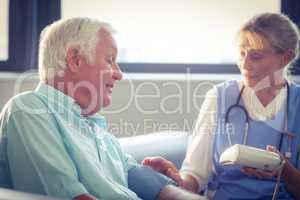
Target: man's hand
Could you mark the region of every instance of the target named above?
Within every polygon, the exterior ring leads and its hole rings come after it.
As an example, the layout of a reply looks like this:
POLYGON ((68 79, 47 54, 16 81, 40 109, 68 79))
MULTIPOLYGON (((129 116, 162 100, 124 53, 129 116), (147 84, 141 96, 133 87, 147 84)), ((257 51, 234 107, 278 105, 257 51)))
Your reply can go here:
POLYGON ((163 188, 162 189, 157 199, 160 200, 207 200, 205 197, 195 194, 171 185, 168 185, 163 188))
POLYGON ((98 199, 92 195, 88 194, 82 194, 74 198, 72 199, 74 200, 101 200, 99 199, 98 199))
MULTIPOLYGON (((275 176, 277 176, 279 169, 279 167, 276 169, 272 171, 266 171, 249 167, 244 167, 242 170, 243 173, 250 176, 254 176, 260 179, 269 179, 275 176)), ((266 151, 274 152, 278 154, 280 154, 280 153, 275 147, 268 145, 266 149, 268 150, 266 151)))
POLYGON ((152 169, 161 173, 171 178, 175 181, 176 181, 179 186, 183 186, 183 182, 180 175, 178 170, 174 164, 163 157, 158 156, 156 157, 146 157, 142 162, 143 165, 151 167, 152 169))

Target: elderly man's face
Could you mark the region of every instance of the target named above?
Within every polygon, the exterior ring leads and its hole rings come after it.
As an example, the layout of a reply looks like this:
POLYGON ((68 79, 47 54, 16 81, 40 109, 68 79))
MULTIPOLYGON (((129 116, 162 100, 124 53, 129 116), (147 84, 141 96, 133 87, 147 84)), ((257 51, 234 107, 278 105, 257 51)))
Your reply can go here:
POLYGON ((83 99, 87 99, 84 106, 83 105, 85 114, 89 115, 99 111, 101 107, 105 107, 109 105, 111 101, 111 96, 112 90, 116 81, 122 79, 122 74, 116 62, 117 54, 117 46, 115 41, 109 32, 102 28, 99 32, 100 42, 97 44, 96 49, 95 59, 93 63, 84 62, 81 67, 79 72, 81 81, 79 84, 82 84, 81 87, 86 89, 82 91, 81 95, 84 95, 83 99))

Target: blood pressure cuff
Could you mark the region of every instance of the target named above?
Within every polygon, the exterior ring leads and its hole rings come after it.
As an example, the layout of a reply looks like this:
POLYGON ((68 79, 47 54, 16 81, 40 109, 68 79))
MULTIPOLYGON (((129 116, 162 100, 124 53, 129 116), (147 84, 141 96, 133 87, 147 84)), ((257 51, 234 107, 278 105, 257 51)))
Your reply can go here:
POLYGON ((140 197, 141 199, 146 200, 155 200, 163 187, 167 185, 173 185, 177 186, 176 182, 164 175, 155 171, 149 167, 140 165, 139 165, 135 167, 134 167, 128 171, 128 187, 140 197))

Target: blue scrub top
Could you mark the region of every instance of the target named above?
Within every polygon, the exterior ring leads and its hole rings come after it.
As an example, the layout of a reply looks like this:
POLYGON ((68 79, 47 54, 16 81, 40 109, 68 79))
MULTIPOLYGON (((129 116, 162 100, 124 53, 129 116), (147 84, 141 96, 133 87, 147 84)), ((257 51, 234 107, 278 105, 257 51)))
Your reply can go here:
MULTIPOLYGON (((216 131, 214 135, 213 158, 214 171, 209 182, 209 188, 216 191, 213 199, 219 200, 234 199, 271 199, 276 182, 276 178, 270 179, 258 179, 252 176, 248 176, 241 172, 241 166, 223 166, 219 164, 220 155, 228 148, 230 143, 228 138, 228 134, 232 141, 232 144, 242 144, 243 140, 245 124, 245 114, 239 109, 233 109, 230 113, 229 117, 233 132, 228 132, 225 125, 225 115, 229 107, 235 103, 240 92, 237 81, 230 81, 217 86, 218 98, 218 114, 216 131)), ((274 119, 266 121, 257 121, 250 118, 247 145, 253 146, 259 148, 265 149, 267 145, 272 145, 280 149, 279 145, 281 137, 280 131, 284 128, 284 115, 286 111, 286 106, 283 106, 274 119)), ((298 149, 300 133, 300 125, 295 120, 299 118, 297 110, 300 110, 299 96, 300 92, 299 87, 293 84, 290 84, 290 89, 289 104, 291 109, 288 112, 289 116, 288 125, 288 131, 295 134, 292 144, 292 153, 291 163, 297 168, 298 149)), ((293 199, 286 190, 284 182, 281 182, 281 185, 278 199, 293 199)), ((284 155, 287 149, 287 137, 284 137, 281 150, 284 155)), ((241 98, 240 105, 244 106, 243 100, 241 98)))

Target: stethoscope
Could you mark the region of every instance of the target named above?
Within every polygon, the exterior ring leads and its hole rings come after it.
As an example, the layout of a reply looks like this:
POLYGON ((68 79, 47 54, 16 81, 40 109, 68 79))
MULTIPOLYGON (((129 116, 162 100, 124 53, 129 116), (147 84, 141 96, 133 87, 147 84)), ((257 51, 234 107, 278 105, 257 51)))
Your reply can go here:
MULTIPOLYGON (((245 88, 245 86, 243 85, 237 99, 235 104, 231 105, 227 110, 225 114, 225 127, 227 131, 227 129, 229 125, 229 116, 230 112, 234 109, 239 109, 244 113, 245 117, 245 124, 243 140, 243 144, 246 145, 247 143, 248 136, 249 122, 249 114, 245 107, 241 105, 240 104, 240 100, 242 95, 245 88)), ((279 152, 282 148, 283 138, 285 134, 288 138, 287 143, 288 141, 288 148, 284 155, 285 159, 290 159, 292 156, 292 147, 291 149, 292 143, 292 138, 294 135, 288 132, 287 129, 288 116, 289 104, 289 100, 290 90, 289 85, 286 81, 287 90, 286 107, 285 117, 284 120, 284 129, 281 133, 281 136, 279 144, 279 152)), ((231 134, 227 133, 229 145, 232 146, 231 134)))

